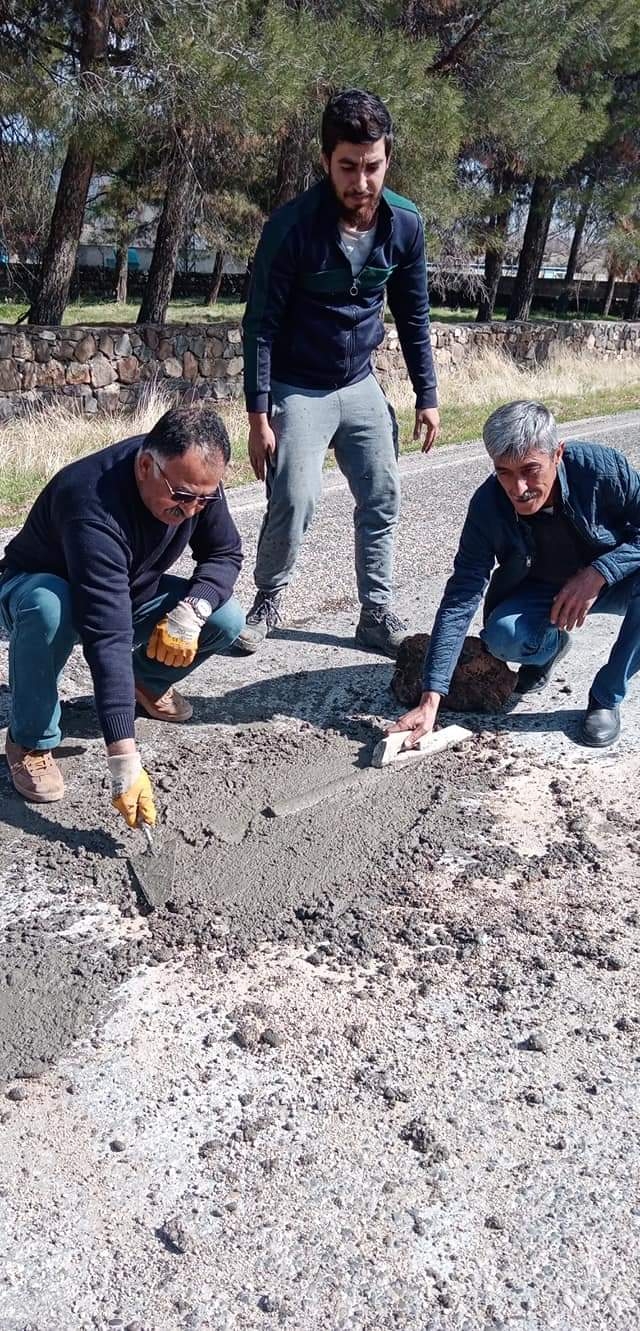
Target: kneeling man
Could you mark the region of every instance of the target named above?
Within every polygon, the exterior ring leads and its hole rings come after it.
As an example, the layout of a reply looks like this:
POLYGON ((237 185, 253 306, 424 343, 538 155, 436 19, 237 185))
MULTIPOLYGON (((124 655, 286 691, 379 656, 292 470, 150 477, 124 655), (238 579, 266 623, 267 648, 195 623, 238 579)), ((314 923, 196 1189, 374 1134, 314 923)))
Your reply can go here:
POLYGON ((210 407, 178 407, 167 412, 146 436, 132 437, 70 464, 53 477, 36 501, 21 531, 7 546, 0 567, 0 621, 10 638, 9 660, 11 708, 5 751, 15 789, 27 800, 43 803, 63 798, 63 776, 51 753, 61 740, 58 679, 76 641, 80 641, 92 675, 98 714, 106 745, 115 806, 129 825, 156 821, 152 790, 135 745, 134 716, 136 700, 152 718, 176 722, 188 720, 193 709, 173 687, 204 659, 229 647, 244 626, 244 616, 232 592, 242 561, 240 538, 227 507, 222 481, 231 448, 224 424, 210 407), (196 567, 190 579, 166 573, 189 545, 196 567))
POLYGON ((571 647, 570 631, 583 625, 587 615, 599 612, 622 616, 622 625, 608 660, 593 679, 581 731, 581 742, 599 748, 614 743, 620 732, 620 708, 630 679, 640 667, 640 476, 621 453, 609 447, 578 441, 560 442, 553 414, 538 402, 518 401, 498 409, 486 422, 482 436, 495 470, 472 497, 454 564, 435 621, 423 672, 423 694, 419 706, 401 717, 391 730, 412 729, 414 742, 433 728, 441 697, 446 694, 471 620, 485 590, 483 641, 489 652, 501 660, 521 663, 516 689, 521 695, 544 688, 554 668, 571 647))

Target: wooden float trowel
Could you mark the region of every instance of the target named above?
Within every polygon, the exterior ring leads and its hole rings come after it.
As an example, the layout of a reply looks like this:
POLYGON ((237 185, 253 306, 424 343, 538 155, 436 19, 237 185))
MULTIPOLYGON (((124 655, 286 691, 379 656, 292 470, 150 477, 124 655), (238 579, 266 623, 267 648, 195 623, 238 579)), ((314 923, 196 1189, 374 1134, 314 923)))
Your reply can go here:
POLYGON ((128 863, 134 874, 144 898, 152 909, 162 907, 171 897, 174 881, 177 843, 175 839, 166 843, 160 848, 156 847, 152 830, 148 823, 143 822, 139 824, 148 845, 144 853, 128 859, 128 863))

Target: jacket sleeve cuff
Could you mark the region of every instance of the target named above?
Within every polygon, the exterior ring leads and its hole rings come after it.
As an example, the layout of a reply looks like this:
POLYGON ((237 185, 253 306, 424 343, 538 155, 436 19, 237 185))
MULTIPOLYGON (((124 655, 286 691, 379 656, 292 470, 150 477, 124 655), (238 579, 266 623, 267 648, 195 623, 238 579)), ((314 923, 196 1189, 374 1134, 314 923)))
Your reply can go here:
POLYGON ((438 408, 438 403, 437 388, 424 390, 416 395, 416 409, 429 408, 438 408))
MULTIPOLYGON (((215 587, 212 583, 205 580, 194 578, 189 585, 186 595, 193 599, 204 599, 208 601, 212 608, 212 613, 224 603, 221 599, 220 589, 215 587)), ((230 590, 226 599, 232 595, 230 590)))
POLYGON ((245 396, 247 413, 268 413, 269 409, 269 403, 270 395, 267 393, 246 393, 245 396))
POLYGON ((612 570, 609 559, 605 556, 591 561, 591 566, 604 578, 607 585, 613 585, 617 580, 615 574, 615 569, 612 570))
POLYGON ((103 714, 101 718, 101 724, 104 740, 107 745, 123 739, 135 738, 135 717, 134 708, 103 714))
POLYGON ((450 685, 450 680, 439 679, 426 673, 422 677, 422 691, 438 693, 441 697, 445 697, 448 692, 450 685))

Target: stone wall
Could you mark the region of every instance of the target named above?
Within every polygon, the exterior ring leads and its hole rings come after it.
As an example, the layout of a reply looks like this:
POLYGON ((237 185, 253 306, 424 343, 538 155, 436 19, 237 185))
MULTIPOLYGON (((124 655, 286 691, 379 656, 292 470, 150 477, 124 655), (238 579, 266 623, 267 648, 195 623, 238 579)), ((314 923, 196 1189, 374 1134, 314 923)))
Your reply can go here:
POLYGON ((152 382, 161 383, 179 398, 205 396, 227 399, 241 393, 243 360, 240 329, 237 325, 215 324, 208 325, 74 326, 54 328, 0 326, 0 418, 9 418, 28 404, 55 398, 74 399, 85 412, 110 411, 131 405, 152 382))
MULTIPOLYGON (((110 411, 132 405, 147 387, 156 381, 182 399, 210 396, 219 399, 238 397, 242 390, 242 343, 239 325, 217 323, 208 325, 76 326, 57 329, 0 325, 0 419, 10 417, 31 404, 58 398, 75 400, 85 412, 110 411)), ((454 371, 475 348, 502 348, 518 362, 545 361, 552 353, 564 348, 606 357, 640 357, 640 323, 561 321, 556 323, 432 324, 431 337, 437 367, 454 371)), ((395 329, 391 327, 375 361, 383 383, 406 373, 395 329)))
MULTIPOLYGON (((565 350, 606 358, 637 358, 640 369, 640 323, 586 321, 573 321, 476 324, 431 324, 431 339, 434 356, 438 369, 454 370, 464 362, 465 358, 479 349, 502 351, 521 364, 534 362, 543 363, 551 356, 565 350)), ((378 354, 378 370, 382 377, 403 373, 403 363, 396 330, 392 328, 388 331, 384 346, 378 354)))

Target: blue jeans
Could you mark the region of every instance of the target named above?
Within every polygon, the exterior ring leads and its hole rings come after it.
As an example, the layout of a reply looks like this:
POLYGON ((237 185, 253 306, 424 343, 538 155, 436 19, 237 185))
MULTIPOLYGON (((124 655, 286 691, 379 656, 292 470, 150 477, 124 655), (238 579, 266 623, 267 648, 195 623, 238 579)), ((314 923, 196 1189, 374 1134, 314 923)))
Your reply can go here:
POLYGON ((309 526, 322 491, 323 464, 329 447, 333 448, 337 464, 347 480, 354 502, 355 562, 359 599, 363 606, 386 606, 392 602, 393 552, 395 531, 400 513, 400 484, 397 460, 397 428, 393 412, 373 374, 363 380, 338 390, 305 389, 273 382, 271 423, 277 442, 275 460, 267 472, 267 511, 260 532, 254 576, 257 588, 271 593, 286 588, 294 569, 299 547, 309 526))
MULTIPOLYGON (((557 590, 543 583, 532 580, 523 583, 519 589, 492 612, 480 636, 491 654, 504 661, 543 666, 554 656, 559 646, 559 630, 550 623, 549 614, 557 590)), ((640 668, 640 572, 602 589, 589 614, 602 613, 623 616, 623 622, 606 664, 596 674, 591 690, 594 697, 604 709, 619 706, 625 697, 629 680, 640 668)))
MULTIPOLYGON (((58 681, 73 647, 79 640, 72 622, 71 589, 66 581, 52 574, 5 574, 0 579, 0 622, 9 636, 9 682, 11 694, 10 735, 15 743, 29 749, 48 750, 55 748, 61 740, 58 681)), ((135 681, 154 696, 159 696, 181 680, 210 655, 222 652, 231 645, 244 626, 244 615, 238 601, 233 597, 211 615, 201 631, 197 656, 190 667, 171 668, 146 656, 146 645, 154 627, 188 592, 188 580, 163 574, 155 598, 140 607, 133 615, 133 661, 135 681)))

